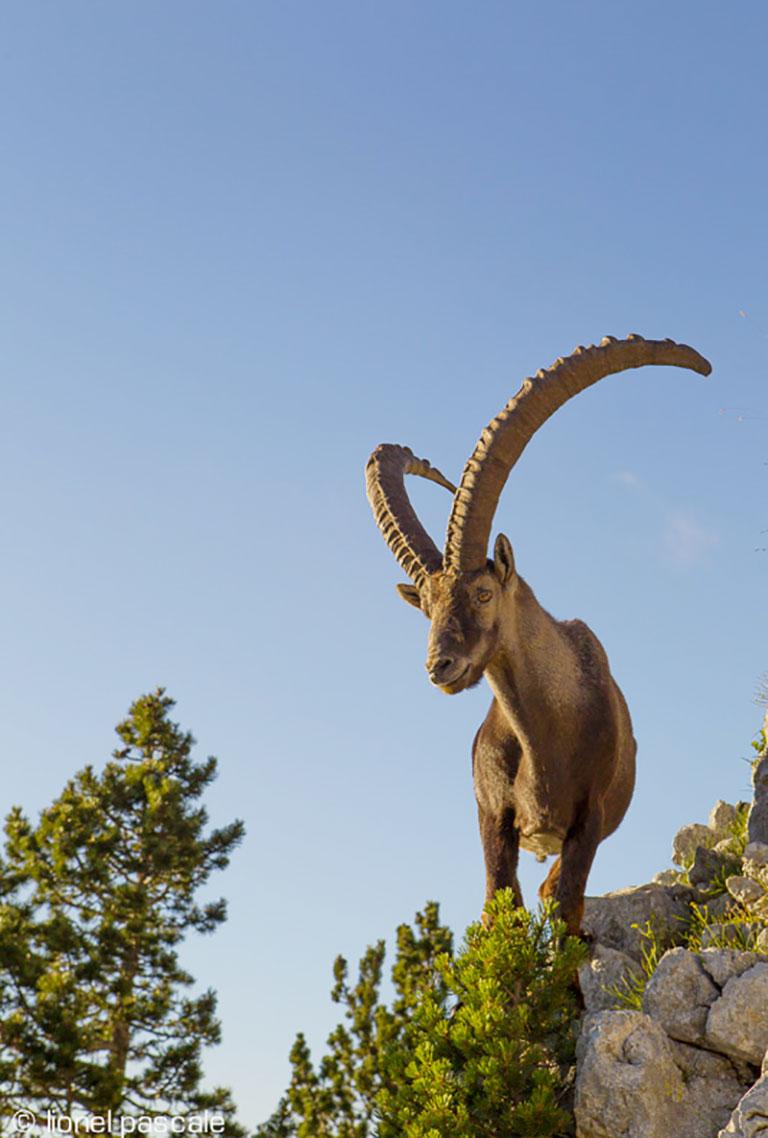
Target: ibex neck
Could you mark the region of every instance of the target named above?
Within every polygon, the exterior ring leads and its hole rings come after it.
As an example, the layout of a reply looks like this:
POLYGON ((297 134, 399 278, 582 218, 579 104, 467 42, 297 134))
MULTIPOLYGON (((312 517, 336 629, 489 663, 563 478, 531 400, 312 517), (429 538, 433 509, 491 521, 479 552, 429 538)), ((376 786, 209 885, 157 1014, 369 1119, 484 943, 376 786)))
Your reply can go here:
POLYGON ((546 722, 548 730, 556 728, 562 715, 580 701, 581 690, 578 678, 578 662, 570 639, 565 635, 561 624, 541 607, 531 589, 522 579, 518 579, 517 587, 509 599, 503 616, 502 639, 499 650, 486 669, 486 677, 501 707, 518 734, 525 736, 538 733, 546 722))

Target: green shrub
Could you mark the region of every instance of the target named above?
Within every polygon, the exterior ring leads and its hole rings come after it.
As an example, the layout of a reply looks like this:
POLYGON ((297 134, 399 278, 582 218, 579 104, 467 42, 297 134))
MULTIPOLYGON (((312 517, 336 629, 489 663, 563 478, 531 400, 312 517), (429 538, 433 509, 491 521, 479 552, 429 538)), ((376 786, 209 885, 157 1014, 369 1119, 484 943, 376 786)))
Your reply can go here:
POLYGON ((292 1076, 288 1091, 272 1118, 256 1132, 262 1138, 503 1138, 553 1138, 571 1133, 572 1117, 564 1107, 573 1067, 578 1005, 572 982, 587 951, 580 941, 566 936, 564 926, 548 912, 533 915, 515 906, 510 891, 503 891, 489 907, 490 927, 471 925, 459 953, 452 952, 450 931, 439 925, 437 905, 431 904, 416 918, 417 932, 404 925, 398 930, 397 953, 391 976, 396 996, 389 1009, 378 1001, 385 950, 382 941, 363 956, 357 985, 348 987, 346 961, 336 961, 333 999, 345 1005, 347 1024, 337 1027, 328 1040, 329 1051, 315 1071, 304 1039, 300 1035, 291 1054, 292 1076))

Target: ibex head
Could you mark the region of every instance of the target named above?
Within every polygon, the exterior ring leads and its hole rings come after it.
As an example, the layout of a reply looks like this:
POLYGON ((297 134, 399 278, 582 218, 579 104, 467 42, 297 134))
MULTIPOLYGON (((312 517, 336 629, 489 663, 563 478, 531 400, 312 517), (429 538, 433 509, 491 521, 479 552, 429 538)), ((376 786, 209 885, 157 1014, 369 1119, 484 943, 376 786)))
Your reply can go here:
POLYGON ((500 534, 495 543, 494 557, 477 570, 450 572, 440 569, 425 578, 420 585, 398 585, 398 591, 405 600, 422 610, 431 621, 426 666, 431 681, 448 693, 453 694, 478 683, 497 649, 505 597, 517 586, 513 554, 509 539, 500 534))
POLYGON ((712 367, 696 350, 669 340, 651 341, 632 334, 623 342, 607 336, 598 346, 578 347, 571 355, 523 382, 518 392, 484 430, 456 488, 426 460, 416 458, 408 448, 384 443, 373 452, 366 468, 367 491, 376 521, 393 554, 414 584, 397 586, 402 598, 422 610, 431 622, 426 666, 432 682, 451 695, 477 683, 497 650, 504 604, 518 586, 511 545, 503 534, 496 539, 492 560, 487 555, 492 522, 501 491, 514 464, 537 429, 568 399, 607 375, 648 364, 682 366, 707 376, 712 367), (454 494, 444 550, 442 555, 417 519, 404 488, 404 475, 413 473, 441 484, 454 494))

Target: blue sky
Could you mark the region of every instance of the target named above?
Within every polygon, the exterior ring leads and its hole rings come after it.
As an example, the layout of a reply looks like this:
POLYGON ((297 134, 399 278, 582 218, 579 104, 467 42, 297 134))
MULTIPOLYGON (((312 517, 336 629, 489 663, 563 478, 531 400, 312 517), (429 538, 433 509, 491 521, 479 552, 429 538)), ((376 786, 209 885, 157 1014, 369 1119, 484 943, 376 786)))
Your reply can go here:
MULTIPOLYGON (((244 1121, 254 1125, 271 1111, 288 1076, 287 1050, 300 1028, 317 1049, 336 1017, 328 996, 335 953, 356 957, 432 897, 457 931, 479 914, 484 878, 469 773, 469 744, 490 700, 486 687, 450 699, 430 687, 423 668, 427 623, 394 594, 400 572, 376 531, 363 492, 363 463, 379 441, 405 442, 455 480, 480 431, 527 376, 577 345, 632 331, 690 342, 713 361, 712 378, 661 368, 608 379, 561 410, 532 443, 508 483, 495 523, 512 539, 520 571, 555 616, 584 618, 603 640, 632 712, 639 745, 639 787, 624 826, 597 854, 591 892, 642 882, 665 865, 674 829, 705 816, 714 800, 748 795, 747 753, 762 716, 751 695, 765 668, 768 522, 765 47, 768 19, 762 4, 360 2, 12 2, 0 10, 0 239, 2 574, 0 740, 5 757, 2 808, 42 809, 76 767, 108 757, 113 727, 135 696, 161 682, 178 700, 177 717, 222 764, 209 804, 214 823, 244 817, 249 837, 217 885, 231 903, 227 926, 186 950, 189 969, 219 992, 225 1040, 207 1060, 209 1080, 232 1084, 244 1121)), ((412 499, 439 540, 449 504, 439 487, 415 485, 412 499)), ((521 880, 531 899, 542 870, 525 854, 521 880)))

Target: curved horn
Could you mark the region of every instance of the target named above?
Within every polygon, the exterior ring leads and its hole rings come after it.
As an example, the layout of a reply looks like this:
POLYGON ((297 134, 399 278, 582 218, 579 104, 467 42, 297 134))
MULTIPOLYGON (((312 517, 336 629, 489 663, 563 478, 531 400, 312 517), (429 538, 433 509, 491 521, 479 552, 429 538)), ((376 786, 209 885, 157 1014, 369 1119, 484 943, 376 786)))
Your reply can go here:
POLYGON ((457 488, 426 460, 416 458, 409 448, 391 444, 380 444, 372 454, 366 466, 366 485, 368 498, 377 524, 389 547, 406 574, 418 585, 428 575, 441 568, 442 555, 419 521, 410 503, 404 484, 405 474, 414 474, 434 481, 455 493, 457 488))
POLYGON ((652 341, 631 333, 625 341, 606 336, 598 346, 578 347, 568 358, 559 358, 551 367, 524 381, 520 389, 485 429, 465 467, 454 501, 448 525, 445 552, 445 571, 474 570, 485 566, 491 525, 501 491, 512 468, 534 433, 567 400, 607 375, 649 364, 685 367, 708 376, 712 365, 693 349, 670 340, 652 341))

